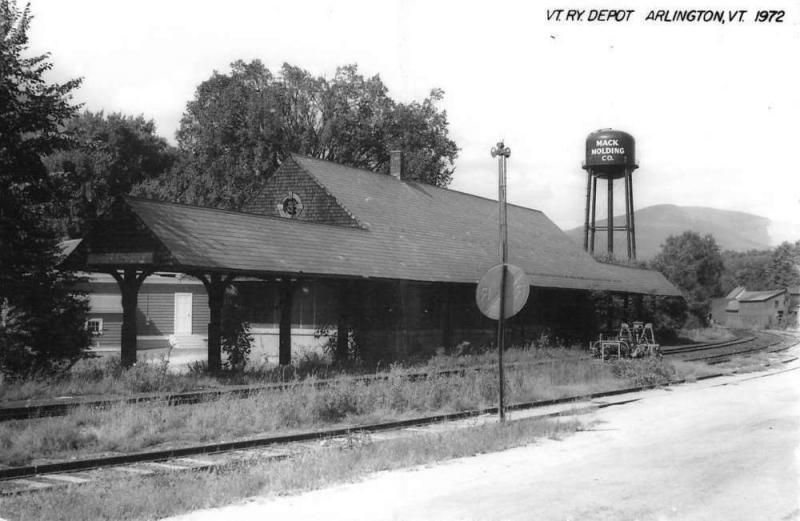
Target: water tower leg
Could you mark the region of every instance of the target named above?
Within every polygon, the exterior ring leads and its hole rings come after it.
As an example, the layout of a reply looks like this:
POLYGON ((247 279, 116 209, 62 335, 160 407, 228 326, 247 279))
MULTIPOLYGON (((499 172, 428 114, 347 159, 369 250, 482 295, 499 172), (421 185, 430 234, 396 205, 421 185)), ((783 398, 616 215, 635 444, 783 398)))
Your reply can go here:
POLYGON ((586 200, 585 215, 584 238, 584 250, 588 252, 589 230, 590 204, 591 194, 591 181, 592 177, 591 172, 588 168, 587 171, 587 177, 586 200))
POLYGON ((632 260, 631 226, 630 225, 631 213, 630 200, 629 196, 630 192, 630 183, 629 169, 626 167, 624 176, 625 182, 625 228, 627 248, 627 254, 628 260, 632 260))
POLYGON ((635 232, 634 215, 635 213, 633 195, 633 187, 632 174, 630 170, 628 170, 628 177, 629 191, 628 196, 630 203, 629 202, 630 210, 630 215, 629 232, 631 237, 632 253, 631 259, 636 260, 636 247, 635 232))
POLYGON ((607 233, 607 251, 609 258, 613 257, 613 186, 613 176, 608 176, 608 204, 607 233))
POLYGON ((591 219, 590 236, 590 253, 594 255, 595 243, 596 219, 596 207, 597 185, 597 177, 592 175, 592 198, 591 219))

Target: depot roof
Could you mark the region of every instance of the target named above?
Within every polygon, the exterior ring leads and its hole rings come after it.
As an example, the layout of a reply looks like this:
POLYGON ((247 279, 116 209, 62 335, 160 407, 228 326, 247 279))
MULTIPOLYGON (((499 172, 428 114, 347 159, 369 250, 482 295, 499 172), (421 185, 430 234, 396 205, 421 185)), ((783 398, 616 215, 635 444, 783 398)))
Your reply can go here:
MULTIPOLYGON (((476 283, 488 268, 498 263, 497 201, 301 156, 295 155, 286 160, 314 177, 360 223, 360 227, 342 226, 133 198, 120 199, 69 258, 80 266, 100 271, 123 266, 146 266, 162 271, 219 271, 256 275, 369 278, 431 282, 476 283)), ((508 209, 509 261, 525 270, 533 286, 570 289, 599 290, 680 297, 680 292, 658 272, 598 262, 570 239, 540 211, 510 204, 508 209)))

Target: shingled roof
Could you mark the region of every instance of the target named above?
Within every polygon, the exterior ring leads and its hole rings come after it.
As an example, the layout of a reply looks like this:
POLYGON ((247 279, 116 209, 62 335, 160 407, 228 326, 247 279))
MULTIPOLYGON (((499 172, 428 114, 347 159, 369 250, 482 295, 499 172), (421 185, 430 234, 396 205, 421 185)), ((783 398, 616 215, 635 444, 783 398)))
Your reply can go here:
MULTIPOLYGON (((330 277, 367 277, 411 281, 475 283, 498 260, 497 215, 496 201, 309 158, 293 155, 291 160, 313 176, 362 226, 340 226, 132 198, 121 203, 137 223, 135 233, 145 236, 128 242, 146 245, 154 254, 141 257, 143 263, 152 263, 155 269, 166 271, 215 270, 241 273, 330 277)), ((658 272, 599 263, 575 244, 540 211, 509 205, 509 261, 525 269, 533 285, 541 287, 614 291, 679 297, 679 291, 658 272)), ((99 270, 114 263, 116 257, 101 254, 110 249, 91 237, 76 250, 84 265, 99 270)), ((110 236, 107 232, 92 232, 96 236, 110 236)))

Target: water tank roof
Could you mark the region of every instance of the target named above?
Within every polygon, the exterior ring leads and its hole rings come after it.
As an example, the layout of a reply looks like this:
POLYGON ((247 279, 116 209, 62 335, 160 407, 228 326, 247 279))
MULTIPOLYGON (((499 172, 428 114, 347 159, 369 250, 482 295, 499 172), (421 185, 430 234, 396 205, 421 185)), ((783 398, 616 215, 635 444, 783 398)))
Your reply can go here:
POLYGON ((584 168, 590 168, 603 177, 622 177, 626 168, 636 168, 635 147, 635 140, 631 134, 623 131, 608 128, 598 130, 589 134, 586 139, 586 155, 584 168))

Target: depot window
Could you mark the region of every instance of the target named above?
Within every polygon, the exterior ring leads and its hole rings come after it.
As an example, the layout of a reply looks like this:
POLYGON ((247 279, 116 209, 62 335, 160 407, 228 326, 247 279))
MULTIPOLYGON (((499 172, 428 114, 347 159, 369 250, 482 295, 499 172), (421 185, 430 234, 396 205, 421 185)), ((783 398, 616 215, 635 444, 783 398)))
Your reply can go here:
POLYGON ((86 325, 86 330, 93 336, 98 336, 102 335, 103 331, 103 318, 95 318, 87 320, 86 325))

